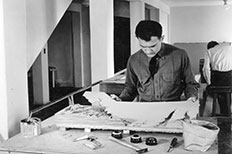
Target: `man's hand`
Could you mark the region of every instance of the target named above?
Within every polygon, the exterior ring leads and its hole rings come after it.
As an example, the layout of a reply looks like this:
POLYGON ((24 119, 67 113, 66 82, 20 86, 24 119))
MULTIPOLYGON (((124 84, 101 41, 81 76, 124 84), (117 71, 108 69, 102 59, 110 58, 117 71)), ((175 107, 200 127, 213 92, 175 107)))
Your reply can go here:
POLYGON ((197 101, 197 97, 193 96, 191 97, 190 97, 186 100, 189 101, 196 102, 197 101))
POLYGON ((111 94, 110 97, 115 100, 118 101, 122 101, 119 97, 114 94, 111 94))

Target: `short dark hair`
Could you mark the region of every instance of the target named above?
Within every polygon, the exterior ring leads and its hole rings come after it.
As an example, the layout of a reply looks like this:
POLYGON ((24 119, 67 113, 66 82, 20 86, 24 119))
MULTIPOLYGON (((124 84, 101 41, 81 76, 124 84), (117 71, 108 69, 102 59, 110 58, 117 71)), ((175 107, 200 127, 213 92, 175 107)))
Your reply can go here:
POLYGON ((158 37, 160 40, 162 33, 162 28, 161 24, 155 21, 151 20, 144 20, 140 21, 136 27, 135 33, 137 38, 141 38, 141 39, 146 41, 150 41, 151 37, 154 36, 158 37))
POLYGON ((209 42, 208 42, 207 46, 207 50, 212 48, 219 44, 217 41, 211 41, 209 42))

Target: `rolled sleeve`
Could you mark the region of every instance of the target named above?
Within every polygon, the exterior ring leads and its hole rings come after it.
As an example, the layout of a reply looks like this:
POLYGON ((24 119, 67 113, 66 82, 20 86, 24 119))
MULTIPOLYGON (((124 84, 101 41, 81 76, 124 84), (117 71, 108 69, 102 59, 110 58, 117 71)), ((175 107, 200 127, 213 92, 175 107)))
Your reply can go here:
POLYGON ((203 75, 207 83, 210 84, 210 79, 211 81, 210 77, 211 75, 210 68, 210 64, 209 55, 207 51, 205 54, 204 61, 204 65, 202 71, 203 71, 203 75))
POLYGON ((187 55, 186 53, 183 59, 185 61, 183 62, 184 64, 183 63, 184 69, 183 67, 184 73, 183 71, 184 75, 184 80, 183 78, 185 85, 184 93, 186 98, 187 100, 190 97, 198 97, 198 90, 200 86, 200 84, 196 82, 196 81, 192 72, 190 61, 188 56, 187 55))

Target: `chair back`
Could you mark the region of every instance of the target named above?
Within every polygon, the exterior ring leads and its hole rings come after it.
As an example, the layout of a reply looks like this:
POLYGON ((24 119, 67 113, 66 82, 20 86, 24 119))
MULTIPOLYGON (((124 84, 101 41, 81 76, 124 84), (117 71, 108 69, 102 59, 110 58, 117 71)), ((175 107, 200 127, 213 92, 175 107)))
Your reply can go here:
POLYGON ((211 71, 211 86, 232 86, 232 71, 223 72, 217 71, 211 71))

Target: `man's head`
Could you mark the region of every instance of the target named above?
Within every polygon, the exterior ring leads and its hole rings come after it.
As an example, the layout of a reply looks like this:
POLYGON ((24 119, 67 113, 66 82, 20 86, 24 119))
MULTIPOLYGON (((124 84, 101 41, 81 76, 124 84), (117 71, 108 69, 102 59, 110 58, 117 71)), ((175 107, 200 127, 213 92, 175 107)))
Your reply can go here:
POLYGON ((207 50, 208 50, 214 47, 219 44, 217 41, 212 41, 208 42, 207 46, 207 50))
POLYGON ((159 51, 161 47, 161 43, 163 38, 162 33, 162 27, 158 22, 150 20, 143 20, 138 23, 138 24, 135 31, 136 37, 138 38, 139 44, 144 52, 148 57, 152 57, 153 56, 159 51))

